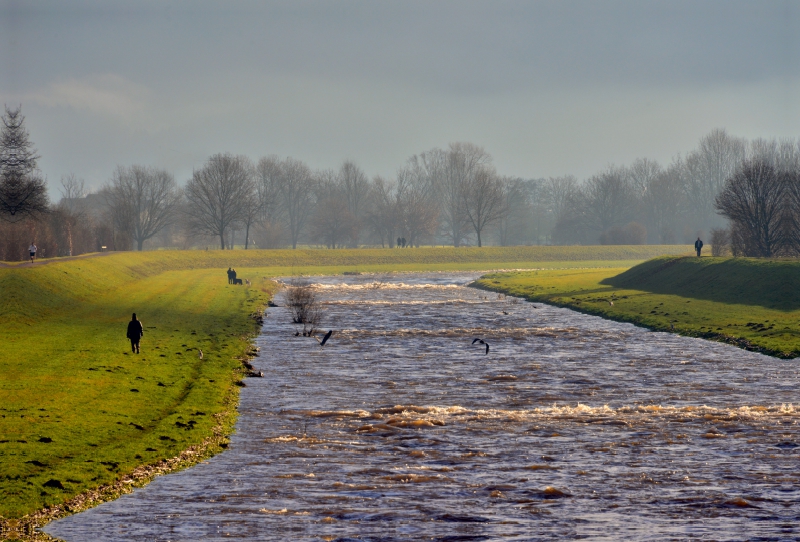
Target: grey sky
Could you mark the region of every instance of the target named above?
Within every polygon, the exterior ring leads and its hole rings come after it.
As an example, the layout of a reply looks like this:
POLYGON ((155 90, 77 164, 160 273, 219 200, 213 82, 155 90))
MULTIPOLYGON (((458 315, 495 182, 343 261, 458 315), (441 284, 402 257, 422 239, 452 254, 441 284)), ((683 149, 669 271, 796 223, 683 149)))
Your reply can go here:
POLYGON ((469 2, 465 1, 263 2, 61 2, 0 0, 0 99, 11 106, 21 103, 32 138, 41 155, 40 166, 53 185, 70 171, 97 187, 109 178, 116 165, 146 164, 167 168, 182 182, 212 153, 231 152, 256 158, 271 154, 300 158, 315 168, 337 167, 346 158, 354 159, 370 174, 390 175, 412 154, 457 140, 483 145, 493 155, 499 172, 528 178, 572 173, 582 178, 612 163, 626 163, 643 155, 664 162, 695 147, 699 138, 718 126, 747 138, 800 136, 800 2, 638 1, 469 2))

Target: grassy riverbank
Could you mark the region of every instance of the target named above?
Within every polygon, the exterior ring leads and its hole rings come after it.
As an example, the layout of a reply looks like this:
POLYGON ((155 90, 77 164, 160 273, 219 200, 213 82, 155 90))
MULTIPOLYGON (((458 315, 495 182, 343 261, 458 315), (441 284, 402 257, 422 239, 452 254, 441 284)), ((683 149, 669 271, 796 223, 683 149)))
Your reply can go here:
POLYGON ((487 275, 478 282, 480 286, 491 290, 567 307, 619 321, 629 322, 656 330, 674 331, 685 335, 723 341, 748 349, 788 358, 800 356, 800 293, 796 287, 800 282, 800 262, 749 259, 674 257, 667 256, 654 259, 631 268, 571 270, 548 270, 487 275))
POLYGON ((42 522, 114 496, 160 472, 190 464, 224 448, 234 420, 242 357, 247 355, 250 337, 258 330, 250 316, 267 301, 275 288, 269 277, 292 274, 517 268, 592 267, 631 265, 654 254, 687 252, 684 246, 667 247, 541 247, 379 250, 233 251, 174 251, 115 254, 0 267, 0 496, 0 518, 19 518, 39 513, 42 522), (146 328, 140 355, 130 354, 124 330, 132 312, 138 312, 146 328), (252 282, 252 287, 228 287, 223 271, 231 265, 252 282))
POLYGON ((0 455, 0 516, 15 518, 63 502, 91 488, 111 484, 130 475, 137 466, 173 458, 193 445, 199 459, 223 448, 235 418, 236 395, 233 384, 240 380, 241 358, 247 354, 249 339, 258 329, 248 316, 266 302, 273 285, 262 279, 248 289, 228 286, 217 271, 168 271, 151 276, 133 270, 120 259, 102 258, 2 273, 2 329, 0 336, 0 455), (124 330, 132 312, 140 313, 145 329, 141 355, 131 354, 124 330), (198 349, 205 351, 200 361, 198 349))

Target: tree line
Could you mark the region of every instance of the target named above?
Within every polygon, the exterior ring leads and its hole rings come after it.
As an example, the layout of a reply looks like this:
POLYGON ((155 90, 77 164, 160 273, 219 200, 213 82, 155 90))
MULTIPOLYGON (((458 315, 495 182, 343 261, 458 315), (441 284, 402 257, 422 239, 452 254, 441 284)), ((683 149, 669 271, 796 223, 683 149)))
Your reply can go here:
POLYGON ((628 166, 610 166, 581 182, 573 176, 527 179, 499 175, 488 152, 472 143, 455 143, 411 156, 391 177, 369 176, 354 162, 346 159, 337 170, 314 171, 300 159, 266 156, 255 161, 243 155, 217 154, 207 159, 181 187, 169 171, 145 165, 118 166, 101 189, 88 195, 83 181, 72 174, 61 178, 59 203, 48 202, 45 182, 35 165, 38 157, 29 138, 20 109, 5 109, 0 146, 0 259, 21 259, 29 242, 35 241, 46 256, 72 255, 99 250, 140 250, 158 247, 277 248, 310 245, 332 248, 367 246, 395 247, 399 238, 408 246, 426 245, 605 244, 686 243, 712 230, 739 255, 777 255, 797 251, 797 193, 796 180, 800 147, 795 140, 749 142, 716 129, 701 140, 697 149, 663 166, 650 159, 638 159, 628 166), (761 206, 768 184, 771 204, 769 218, 751 218, 742 206, 745 199, 761 206), (759 179, 745 196, 739 180, 741 176, 759 179), (769 235, 761 233, 767 220, 769 235))

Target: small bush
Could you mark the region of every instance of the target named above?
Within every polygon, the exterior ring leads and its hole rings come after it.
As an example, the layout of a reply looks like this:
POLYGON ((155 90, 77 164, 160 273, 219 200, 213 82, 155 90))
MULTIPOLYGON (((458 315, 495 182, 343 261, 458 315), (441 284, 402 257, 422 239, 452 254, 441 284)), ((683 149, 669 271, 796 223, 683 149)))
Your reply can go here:
POLYGON ((711 240, 711 252, 713 257, 719 257, 727 255, 730 252, 731 236, 729 229, 717 228, 713 228, 710 230, 711 240))
POLYGON ((303 334, 310 334, 314 332, 320 323, 321 317, 321 309, 319 301, 312 287, 306 283, 292 281, 284 296, 287 306, 290 310, 294 324, 303 324, 303 334))

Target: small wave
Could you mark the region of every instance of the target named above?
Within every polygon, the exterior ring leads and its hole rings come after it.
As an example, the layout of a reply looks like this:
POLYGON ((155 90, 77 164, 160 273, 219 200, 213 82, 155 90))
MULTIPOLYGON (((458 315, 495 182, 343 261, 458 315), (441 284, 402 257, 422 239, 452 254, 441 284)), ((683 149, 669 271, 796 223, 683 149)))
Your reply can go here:
POLYGON ((400 282, 394 283, 384 283, 376 281, 369 283, 354 284, 340 283, 335 284, 315 283, 309 284, 312 288, 325 291, 331 291, 335 290, 340 291, 379 290, 422 290, 427 289, 450 290, 460 289, 464 286, 456 284, 438 284, 430 283, 412 284, 400 282))
MULTIPOLYGON (((380 419, 380 424, 359 426, 358 431, 372 432, 376 430, 403 427, 423 427, 442 426, 457 422, 459 418, 468 421, 485 421, 526 422, 547 419, 573 420, 588 423, 600 423, 614 425, 626 424, 626 420, 645 418, 675 418, 711 421, 722 420, 757 420, 780 416, 799 416, 800 412, 793 404, 771 405, 748 405, 735 407, 647 405, 625 406, 614 408, 607 405, 593 406, 580 403, 576 405, 559 405, 523 410, 499 409, 471 409, 460 406, 436 406, 402 405, 378 408, 371 412, 363 411, 343 411, 345 416, 380 419)), ((712 431, 703 436, 707 438, 723 438, 724 434, 712 431)), ((331 413, 311 413, 312 416, 328 415, 333 416, 337 414, 331 413)), ((509 379, 509 375, 499 375, 498 379, 509 379)))

